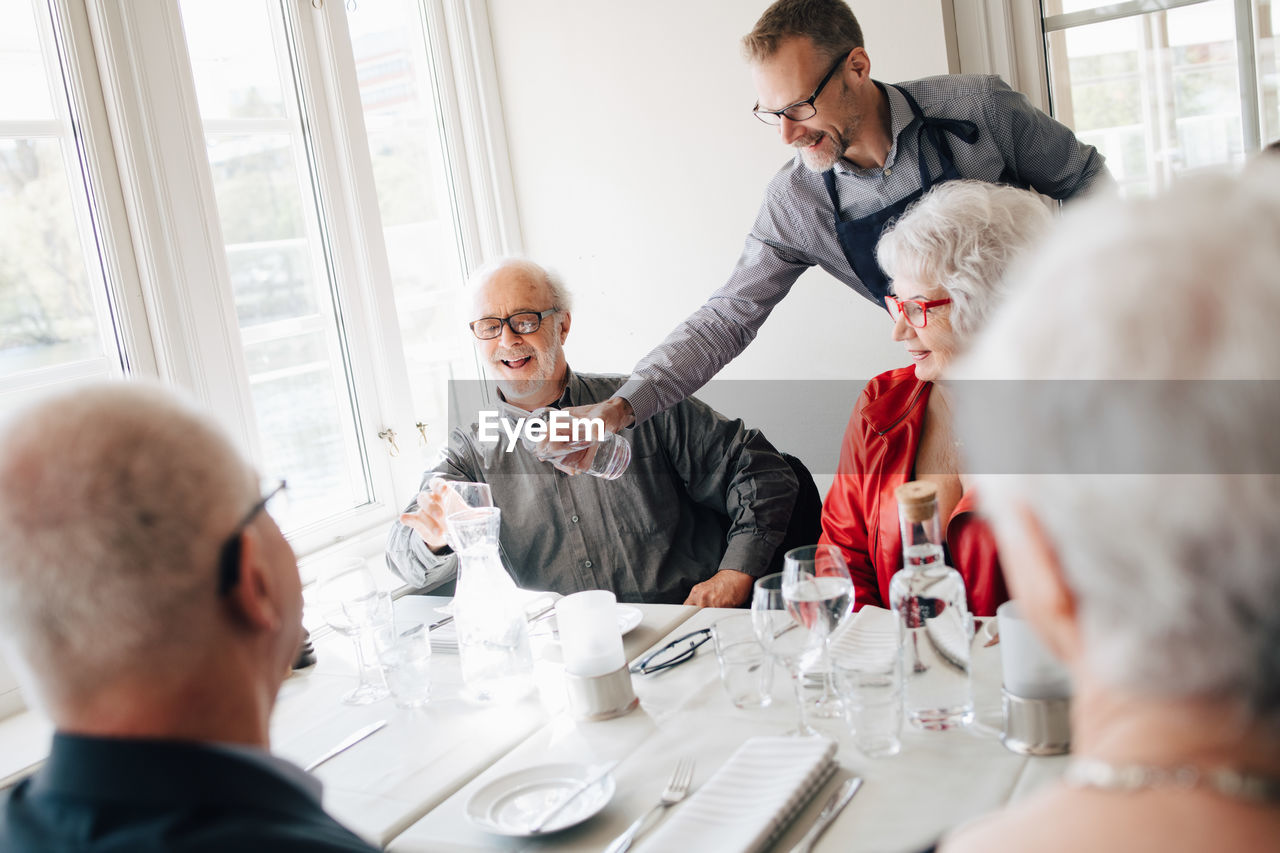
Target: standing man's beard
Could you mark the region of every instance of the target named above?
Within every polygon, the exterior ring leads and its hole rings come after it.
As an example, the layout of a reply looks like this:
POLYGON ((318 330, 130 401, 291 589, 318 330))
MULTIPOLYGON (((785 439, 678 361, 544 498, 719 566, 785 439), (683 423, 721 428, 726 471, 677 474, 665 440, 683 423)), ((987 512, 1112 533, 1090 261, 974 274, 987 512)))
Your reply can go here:
MULTIPOLYGON (((813 172, 820 173, 829 170, 841 159, 857 137, 862 123, 860 114, 850 108, 850 117, 847 124, 837 130, 833 136, 831 132, 815 131, 792 144, 798 150, 804 166, 813 172), (822 143, 816 151, 809 151, 808 147, 820 139, 822 143)), ((849 106, 851 102, 851 93, 845 105, 849 106)))

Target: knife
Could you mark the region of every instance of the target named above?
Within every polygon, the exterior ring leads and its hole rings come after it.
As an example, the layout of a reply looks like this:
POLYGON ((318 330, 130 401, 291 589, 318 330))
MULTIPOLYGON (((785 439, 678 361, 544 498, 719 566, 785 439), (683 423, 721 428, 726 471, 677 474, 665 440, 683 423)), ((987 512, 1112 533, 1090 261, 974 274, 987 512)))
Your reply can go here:
POLYGON ((806 834, 789 853, 809 853, 816 842, 834 819, 853 797, 861 787, 863 780, 859 777, 852 777, 844 782, 831 796, 806 834))
POLYGON ((357 730, 309 764, 304 768, 305 772, 310 772, 329 760, 388 725, 386 720, 380 720, 376 722, 357 730))
POLYGON ((548 810, 530 826, 528 831, 532 835, 540 834, 551 819, 561 813, 564 808, 586 791, 596 785, 609 775, 617 765, 618 761, 611 761, 604 765, 595 773, 573 790, 570 794, 548 810))

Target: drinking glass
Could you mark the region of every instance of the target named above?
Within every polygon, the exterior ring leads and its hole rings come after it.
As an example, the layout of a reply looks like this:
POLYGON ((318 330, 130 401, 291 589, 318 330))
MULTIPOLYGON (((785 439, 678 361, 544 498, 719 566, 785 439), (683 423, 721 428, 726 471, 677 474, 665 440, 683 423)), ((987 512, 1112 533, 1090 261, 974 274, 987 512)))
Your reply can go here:
MULTIPOLYGON (((428 486, 429 491, 435 493, 443 493, 443 505, 445 518, 470 509, 494 506, 490 486, 486 483, 447 480, 441 477, 433 477, 428 486)), ((452 541, 452 532, 446 529, 445 538, 448 545, 456 551, 458 546, 452 541)), ((419 493, 419 506, 424 505, 426 497, 425 493, 419 493)))
POLYGON ((359 679, 358 685, 343 697, 343 703, 358 705, 369 704, 390 695, 381 669, 376 663, 376 653, 366 655, 366 649, 375 631, 387 629, 393 620, 390 594, 377 589, 373 576, 362 559, 352 558, 331 563, 321 569, 317 586, 317 602, 320 606, 325 620, 332 628, 353 640, 359 679))
POLYGON ((375 645, 385 679, 397 706, 410 709, 424 707, 430 698, 431 686, 430 668, 431 662, 431 650, 429 626, 423 623, 417 622, 407 625, 398 625, 377 631, 375 637, 375 645))
POLYGON ((797 728, 787 734, 799 736, 810 736, 818 734, 808 723, 802 685, 802 667, 806 657, 812 657, 815 651, 812 646, 810 633, 802 629, 789 610, 783 594, 782 573, 774 573, 760 578, 755 582, 751 607, 752 620, 755 636, 770 658, 785 668, 791 676, 798 709, 797 728))
POLYGON ((723 685, 733 704, 739 708, 764 708, 771 704, 773 663, 755 635, 753 615, 749 614, 737 614, 720 618, 713 626, 713 639, 723 685))
POLYGON ((887 757, 897 754, 901 748, 900 737, 903 719, 903 689, 900 657, 897 653, 869 658, 849 657, 833 660, 833 672, 845 709, 847 723, 853 731, 854 746, 869 757, 887 757))
POLYGON ((814 545, 793 549, 784 555, 782 586, 783 596, 792 615, 813 637, 818 654, 806 660, 806 671, 812 671, 822 679, 822 693, 813 703, 812 712, 822 718, 842 718, 844 710, 831 673, 829 643, 831 634, 851 617, 853 602, 853 584, 843 553, 833 545, 814 545))

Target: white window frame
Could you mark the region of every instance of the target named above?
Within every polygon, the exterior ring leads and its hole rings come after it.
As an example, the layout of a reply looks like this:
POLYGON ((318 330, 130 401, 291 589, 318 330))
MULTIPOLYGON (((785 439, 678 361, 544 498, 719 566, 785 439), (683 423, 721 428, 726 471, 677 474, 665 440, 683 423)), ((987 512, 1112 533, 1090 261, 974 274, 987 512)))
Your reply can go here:
MULTIPOLYGON (((1051 99, 1045 51, 1045 33, 1073 27, 1204 3, 1211 0, 1126 0, 1087 10, 1053 16, 1042 20, 1042 3, 1022 0, 953 0, 956 23, 956 39, 961 73, 997 73, 1044 112, 1051 113, 1051 99)), ((1263 143, 1256 61, 1256 41, 1252 0, 1231 0, 1235 11, 1237 64, 1240 88, 1243 143, 1246 154, 1257 152, 1263 143)))
MULTIPOLYGON (((52 7, 66 29, 71 66, 92 142, 89 170, 108 190, 98 208, 121 296, 117 319, 132 375, 152 375, 183 389, 209 408, 251 458, 260 458, 251 399, 200 115, 177 0, 53 0, 52 7)), ((317 190, 324 210, 332 274, 341 284, 341 317, 350 350, 353 385, 359 390, 358 424, 372 484, 372 502, 290 536, 294 549, 304 558, 339 549, 371 556, 381 551, 387 527, 422 477, 409 452, 393 459, 379 433, 393 428, 407 449, 415 437, 402 349, 343 4, 334 0, 285 0, 287 25, 297 37, 297 80, 309 113, 317 190)), ((466 269, 490 256, 519 251, 520 241, 485 2, 422 0, 452 180, 451 197, 466 269)))

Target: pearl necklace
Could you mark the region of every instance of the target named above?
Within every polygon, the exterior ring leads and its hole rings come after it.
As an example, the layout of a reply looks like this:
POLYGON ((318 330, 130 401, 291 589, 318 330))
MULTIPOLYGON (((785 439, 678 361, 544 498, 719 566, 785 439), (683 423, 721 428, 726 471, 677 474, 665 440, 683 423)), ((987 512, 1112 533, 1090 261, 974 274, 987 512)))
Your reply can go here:
POLYGON ((1207 770, 1190 765, 1167 767, 1139 765, 1115 765, 1098 759, 1077 757, 1072 759, 1063 776, 1065 783, 1072 787, 1125 792, 1133 792, 1158 788, 1169 788, 1185 790, 1206 789, 1230 798, 1261 804, 1280 804, 1280 778, 1249 773, 1231 768, 1207 770))

